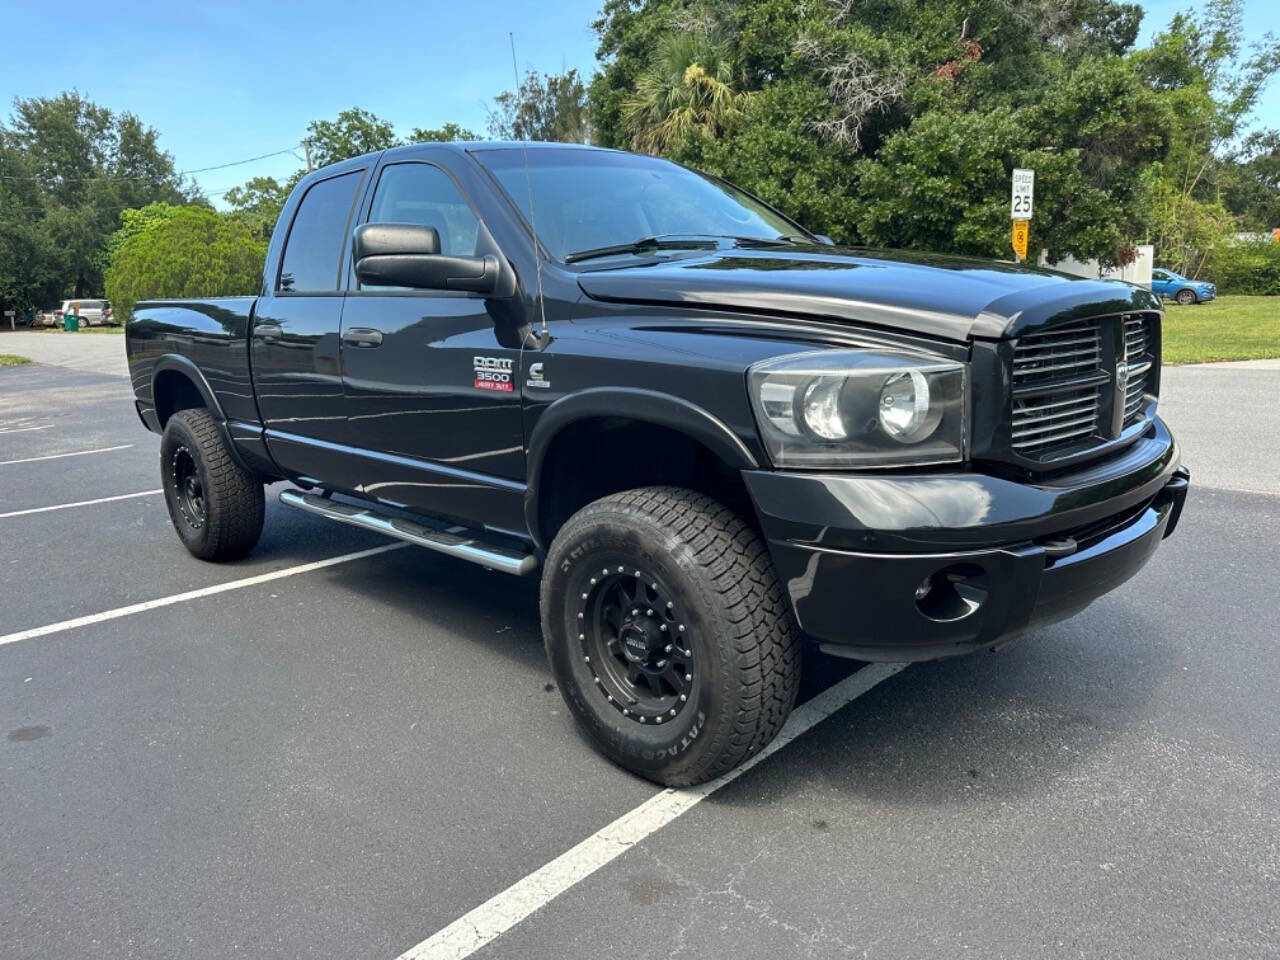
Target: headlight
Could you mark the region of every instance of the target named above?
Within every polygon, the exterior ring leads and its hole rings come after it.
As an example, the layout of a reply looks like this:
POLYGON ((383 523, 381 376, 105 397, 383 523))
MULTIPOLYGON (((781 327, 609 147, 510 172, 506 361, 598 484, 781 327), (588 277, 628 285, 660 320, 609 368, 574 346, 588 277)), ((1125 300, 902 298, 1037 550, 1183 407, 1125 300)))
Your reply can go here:
POLYGON ((753 407, 764 443, 775 465, 782 467, 883 467, 955 462, 964 458, 966 375, 965 364, 866 350, 832 348, 767 360, 748 369, 748 381, 753 407))

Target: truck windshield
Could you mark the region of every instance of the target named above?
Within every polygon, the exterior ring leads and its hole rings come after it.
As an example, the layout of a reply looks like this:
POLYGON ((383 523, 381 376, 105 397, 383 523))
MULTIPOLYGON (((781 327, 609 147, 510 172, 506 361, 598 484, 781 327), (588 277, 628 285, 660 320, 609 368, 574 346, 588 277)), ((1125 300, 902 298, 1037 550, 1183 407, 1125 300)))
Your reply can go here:
POLYGON ((535 218, 539 241, 554 259, 571 262, 602 256, 635 256, 678 245, 672 242, 652 243, 653 238, 690 237, 690 247, 706 246, 706 237, 720 237, 736 240, 813 242, 814 238, 795 223, 732 186, 662 159, 586 148, 538 146, 528 149, 528 181, 522 147, 477 150, 474 155, 495 177, 527 221, 535 218), (534 217, 530 216, 530 191, 534 217))

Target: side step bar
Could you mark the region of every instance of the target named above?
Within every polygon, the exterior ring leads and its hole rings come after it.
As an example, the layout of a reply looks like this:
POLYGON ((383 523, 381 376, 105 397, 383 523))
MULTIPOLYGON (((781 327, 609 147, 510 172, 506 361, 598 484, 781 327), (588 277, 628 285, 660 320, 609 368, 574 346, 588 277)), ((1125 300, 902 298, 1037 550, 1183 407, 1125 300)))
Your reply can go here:
POLYGON ((538 568, 539 562, 537 557, 514 548, 485 542, 468 535, 466 528, 435 529, 408 519, 380 514, 369 508, 295 490, 284 490, 278 497, 282 504, 330 519, 370 530, 489 568, 513 575, 528 575, 538 568))

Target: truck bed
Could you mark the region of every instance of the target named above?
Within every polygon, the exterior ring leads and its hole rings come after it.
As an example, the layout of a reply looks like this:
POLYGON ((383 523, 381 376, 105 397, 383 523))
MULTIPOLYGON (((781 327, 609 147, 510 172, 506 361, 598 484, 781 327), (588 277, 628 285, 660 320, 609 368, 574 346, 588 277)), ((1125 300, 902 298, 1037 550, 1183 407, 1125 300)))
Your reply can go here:
POLYGON ((157 362, 162 358, 180 357, 189 363, 208 385, 227 420, 256 422, 258 416, 251 383, 248 349, 250 328, 256 296, 203 299, 156 300, 138 302, 126 327, 126 349, 136 395, 141 408, 155 407, 153 389, 156 379, 164 370, 157 370, 157 362))

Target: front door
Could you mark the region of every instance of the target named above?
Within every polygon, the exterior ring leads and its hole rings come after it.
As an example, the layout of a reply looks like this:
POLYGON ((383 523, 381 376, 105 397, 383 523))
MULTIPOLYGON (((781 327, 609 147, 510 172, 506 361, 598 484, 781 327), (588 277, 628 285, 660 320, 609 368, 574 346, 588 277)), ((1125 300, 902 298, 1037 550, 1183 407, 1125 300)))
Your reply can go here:
MULTIPOLYGON (((360 455, 358 492, 415 510, 509 531, 523 529, 524 458, 518 375, 519 348, 500 346, 484 297, 474 293, 357 286, 354 281, 346 299, 341 344, 348 432, 360 455)), ((367 222, 396 222, 432 226, 438 231, 442 254, 466 255, 491 253, 489 235, 451 177, 437 165, 417 161, 387 164, 381 169, 364 218, 367 222)))
POLYGON ((278 276, 269 279, 272 291, 258 300, 251 339, 254 382, 259 411, 267 431, 267 442, 274 459, 285 471, 326 482, 336 482, 333 444, 343 444, 347 437, 341 377, 339 337, 344 297, 339 281, 349 227, 364 171, 354 170, 313 183, 297 208, 285 242, 278 276))

